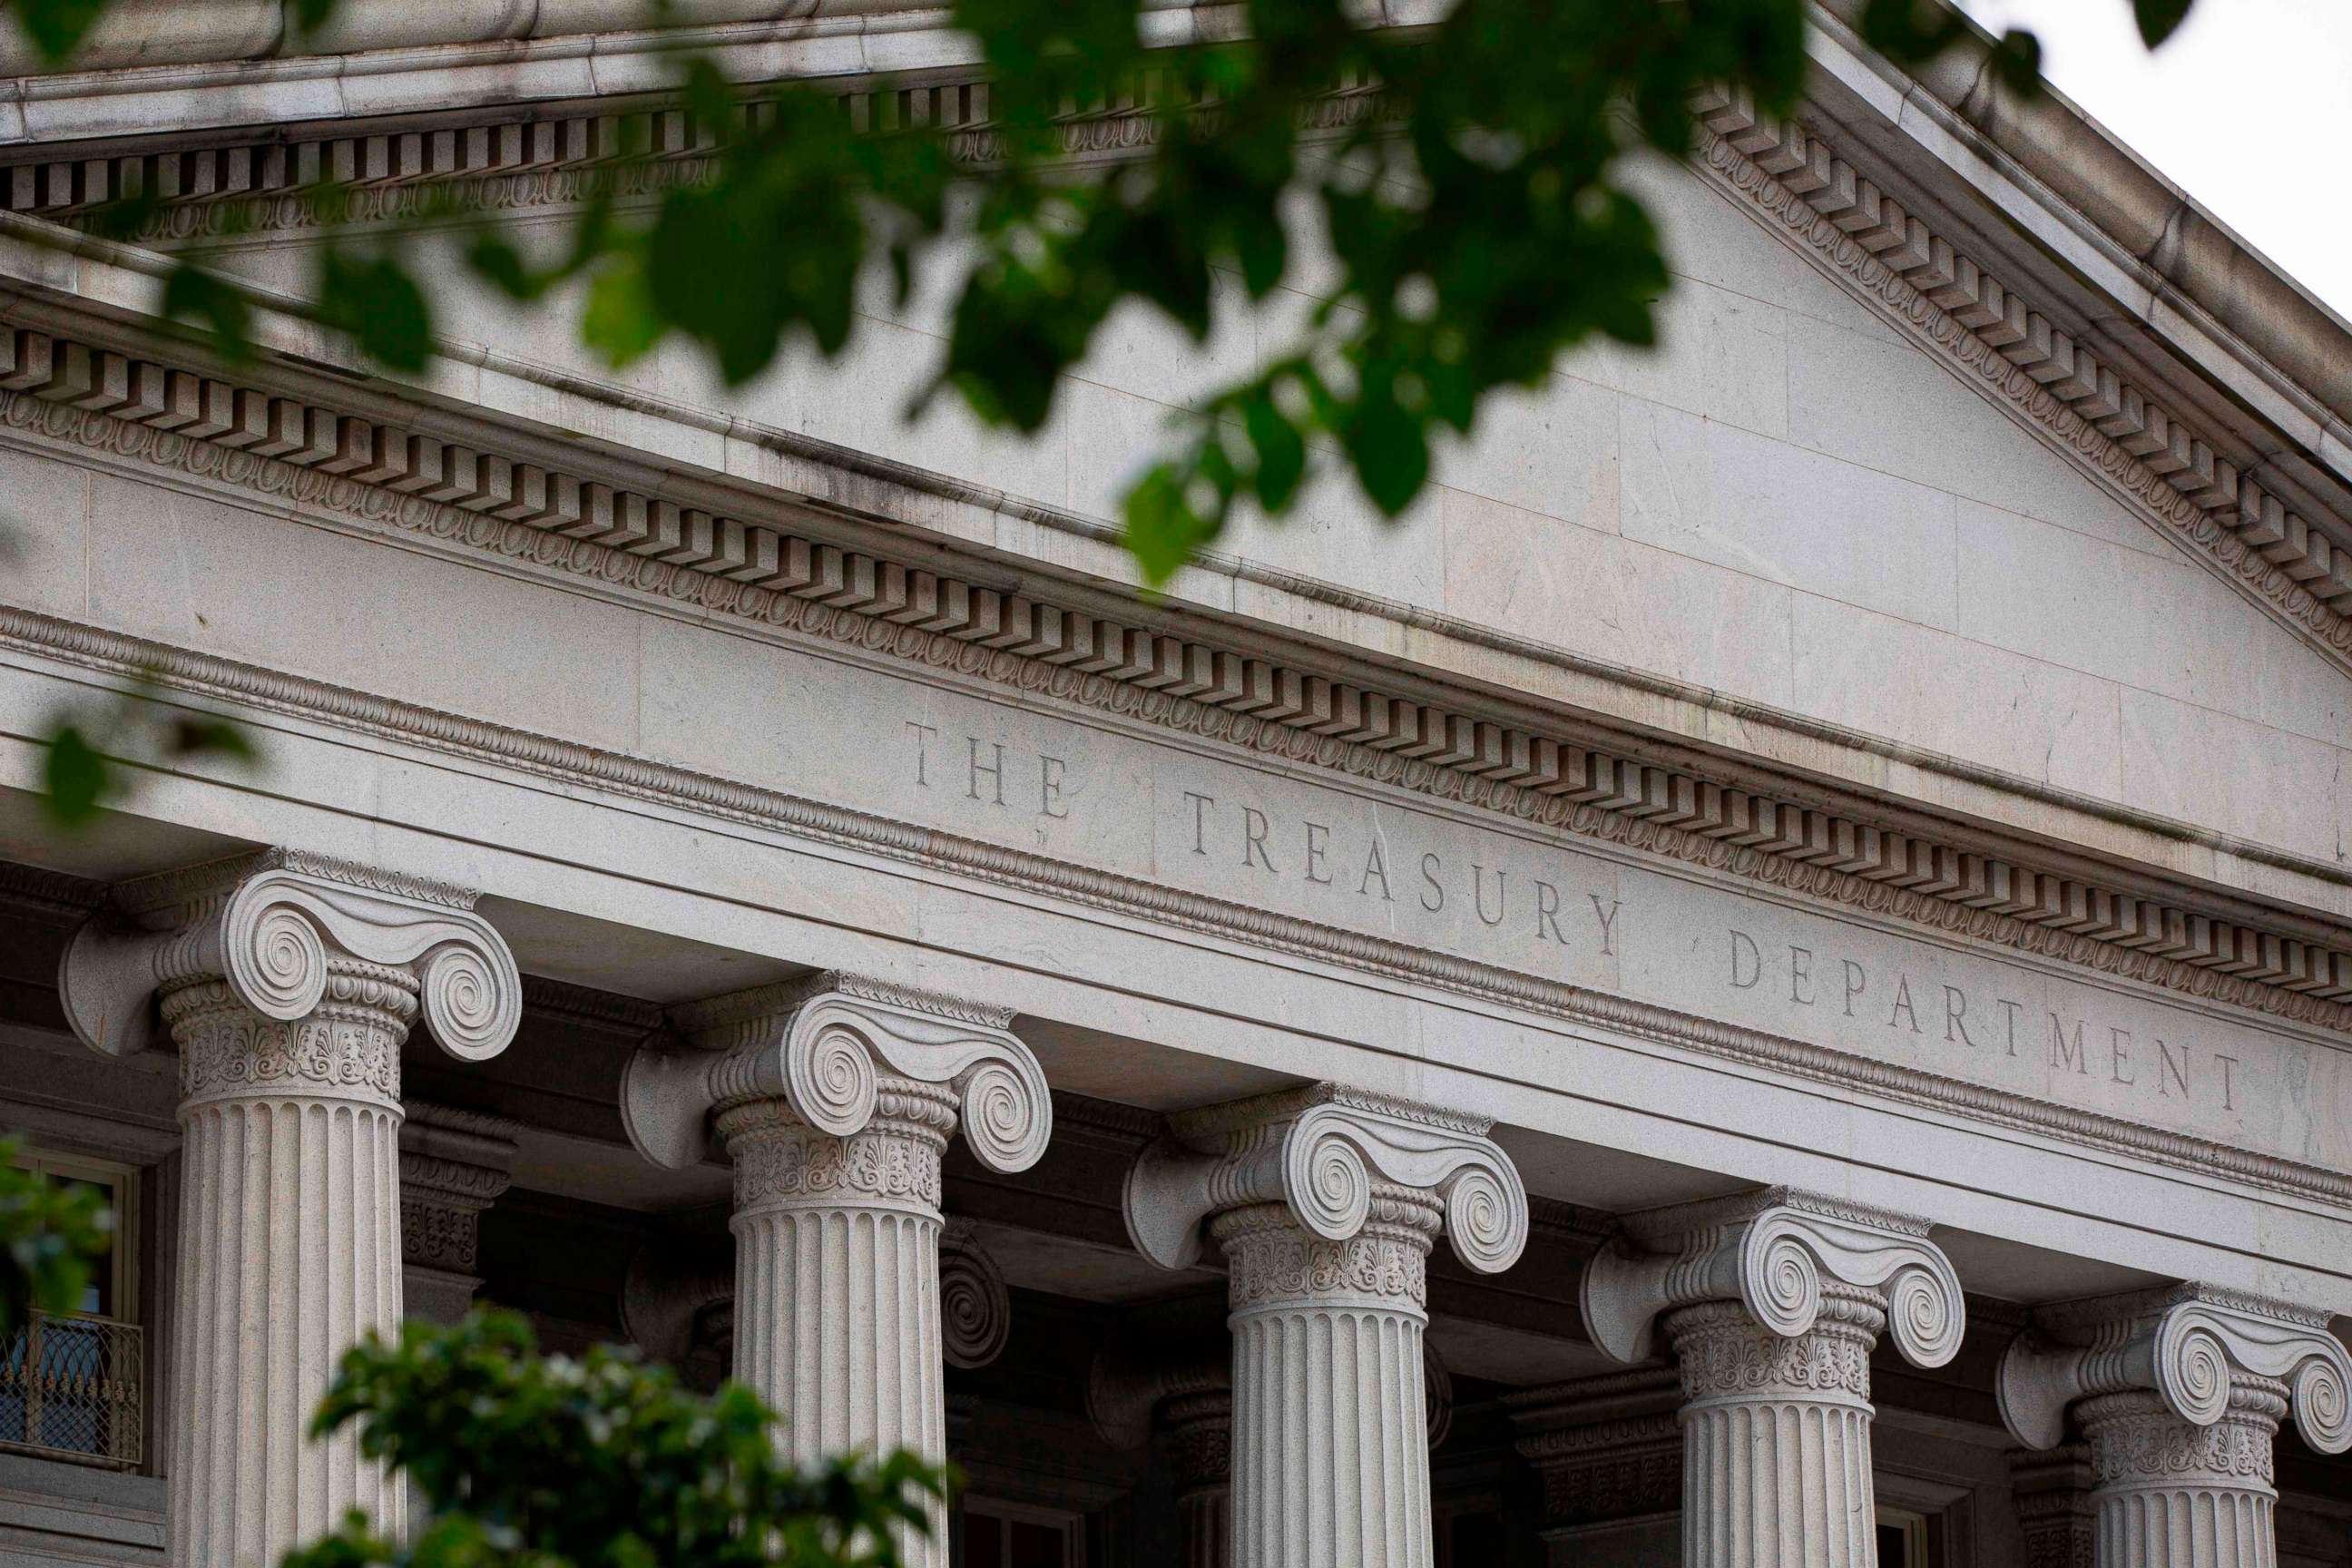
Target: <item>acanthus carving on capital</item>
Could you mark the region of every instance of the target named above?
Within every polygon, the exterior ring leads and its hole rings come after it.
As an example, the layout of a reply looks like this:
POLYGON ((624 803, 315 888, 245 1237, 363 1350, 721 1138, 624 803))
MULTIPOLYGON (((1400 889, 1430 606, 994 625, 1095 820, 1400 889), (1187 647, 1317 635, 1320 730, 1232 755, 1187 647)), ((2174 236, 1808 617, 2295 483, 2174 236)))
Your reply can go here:
POLYGON ((2158 1393, 2137 1391, 2095 1395, 2084 1401, 2078 1410, 2099 1486, 2105 1488, 2139 1484, 2184 1485, 2225 1481, 2242 1485, 2270 1484, 2273 1476, 2273 1439, 2287 1407, 2284 1386, 2274 1380, 2240 1378, 2223 1414, 2209 1425, 2194 1425, 2179 1417, 2158 1393))
POLYGON ((1686 1400, 1842 1394, 1866 1400, 1869 1394, 1869 1357, 1885 1318, 1873 1293, 1825 1285, 1821 1310, 1810 1329, 1789 1336, 1759 1325, 1740 1302, 1715 1300, 1676 1310, 1665 1320, 1686 1400))
POLYGON ((396 1098, 398 1042, 418 1013, 441 1047, 460 1059, 482 1059, 506 1048, 520 1018, 520 980, 504 940, 470 908, 471 896, 445 885, 276 848, 122 885, 114 889, 111 908, 78 931, 60 964, 59 993, 77 1036, 102 1055, 128 1056, 153 1045, 157 1010, 194 1060, 182 1069, 191 1084, 203 1087, 284 1079, 365 1089, 396 1098))
POLYGON ((774 1124, 778 1110, 823 1140, 856 1140, 871 1127, 912 1152, 936 1131, 940 1144, 959 1124, 976 1158, 992 1171, 1025 1170, 1041 1157, 1052 1132, 1052 1103, 1042 1070, 1028 1047, 1005 1027, 1009 1013, 829 973, 790 985, 759 988, 676 1011, 672 1020, 691 1044, 682 1048, 647 1044, 634 1055, 624 1076, 621 1108, 632 1142, 653 1163, 676 1170, 700 1162, 715 1114, 731 1148, 772 1150, 754 1186, 798 1192, 819 1181, 864 1192, 888 1189, 895 1157, 886 1150, 855 1157, 821 1155, 809 1140, 748 1136, 763 1117, 774 1124))
POLYGON ((1175 1117, 1169 1133, 1145 1148, 1127 1174, 1123 1205, 1129 1234, 1140 1253, 1166 1268, 1183 1268, 1199 1260, 1213 1215, 1234 1271, 1234 1303, 1285 1280, 1360 1282, 1369 1293, 1421 1297, 1422 1256, 1441 1226, 1461 1262, 1480 1272, 1498 1272, 1517 1261, 1528 1236, 1528 1199, 1517 1171, 1479 1121, 1328 1084, 1175 1117))
MULTIPOLYGON (((1943 1365, 1958 1352, 1965 1328, 1965 1305, 1956 1275, 1922 1220, 1781 1189, 1769 1189, 1745 1197, 1686 1206, 1642 1217, 1589 1263, 1579 1292, 1583 1318, 1596 1345, 1621 1361, 1642 1362, 1654 1355, 1661 1316, 1708 1303, 1734 1303, 1754 1328, 1784 1341, 1812 1333, 1824 1314, 1857 1331, 1856 1313, 1883 1314, 1904 1357, 1922 1368, 1943 1365)), ((1675 1333, 1679 1349, 1687 1333, 1700 1331, 1710 1346, 1716 1338, 1714 1320, 1685 1317, 1675 1333)), ((1842 1327, 1830 1339, 1850 1337, 1842 1327)))
POLYGON ((1236 1311, 1273 1301, 1344 1295, 1366 1301, 1421 1309, 1425 1303, 1426 1256, 1443 1219, 1434 1201, 1409 1206, 1391 1199, 1373 1207, 1396 1211, 1393 1217, 1369 1218, 1360 1231, 1341 1240, 1330 1240, 1302 1231, 1285 1205, 1266 1204, 1223 1211, 1211 1220, 1209 1229, 1229 1263, 1229 1303, 1236 1311))
POLYGON ((2047 1309, 2003 1353, 1996 1387, 2005 1424, 2020 1441, 2035 1449, 2053 1448, 2063 1438, 2067 1409, 2076 1402, 2136 1392, 2154 1394, 2173 1415, 2195 1427, 2263 1417, 2262 1387, 2275 1384, 2284 1404, 2267 1417, 2274 1424, 2290 1405, 2305 1442, 2320 1454, 2340 1453, 2352 1447, 2352 1353, 2327 1330, 2324 1315, 2243 1295, 2191 1284, 2047 1309))

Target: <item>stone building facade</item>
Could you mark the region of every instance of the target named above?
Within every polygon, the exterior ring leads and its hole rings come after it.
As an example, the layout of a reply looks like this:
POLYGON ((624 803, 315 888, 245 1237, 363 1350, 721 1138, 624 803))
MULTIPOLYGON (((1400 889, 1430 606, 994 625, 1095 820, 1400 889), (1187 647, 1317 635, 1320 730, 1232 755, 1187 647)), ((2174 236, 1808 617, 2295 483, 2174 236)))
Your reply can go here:
MULTIPOLYGON (((1717 100, 1691 163, 1641 173, 1677 272, 1656 354, 1589 349, 1485 420, 1401 527, 1381 530, 1338 484, 1143 595, 1108 520, 1123 478, 1192 392, 1250 364, 1267 325, 1226 309, 1207 347, 1121 315, 1033 443, 902 406, 940 348, 940 302, 873 303, 854 356, 726 390, 683 353, 620 373, 456 276, 431 366, 389 377, 284 306, 321 238, 305 181, 347 174, 367 222, 453 197, 551 230, 610 149, 646 136, 646 198, 708 166, 674 108, 674 44, 573 0, 496 7, 345 0, 337 35, 288 47, 275 0, 128 1, 75 74, 20 76, 0 106, 0 1117, 45 1170, 107 1191, 122 1240, 81 1312, 37 1321, 0 1362, 0 1562, 261 1564, 356 1501, 396 1521, 407 1500, 344 1443, 297 1441, 337 1350, 361 1332, 488 1299, 526 1312, 555 1348, 628 1340, 706 1384, 742 1376, 783 1411, 793 1452, 902 1443, 956 1459, 970 1485, 919 1561, 996 1568, 1467 1568, 1662 1563, 1982 1568, 2352 1563, 2352 331, 2066 103, 1994 105, 1963 68, 1905 76, 1860 46, 1846 0, 1817 6, 1807 100, 1785 123, 1717 100), (235 719, 264 763, 156 762, 89 833, 61 838, 37 810, 47 714, 134 685, 166 711, 235 719), (226 365, 157 321, 153 254, 190 247, 252 283, 256 357, 226 365), (133 182, 169 196, 135 244, 56 238, 133 182)), ((919 114, 984 152, 986 91, 941 13, 892 1, 708 2, 681 25, 739 79, 820 80, 866 122, 919 114)), ((1071 124, 1074 157, 1115 157, 1135 130, 1114 115, 1071 124)))

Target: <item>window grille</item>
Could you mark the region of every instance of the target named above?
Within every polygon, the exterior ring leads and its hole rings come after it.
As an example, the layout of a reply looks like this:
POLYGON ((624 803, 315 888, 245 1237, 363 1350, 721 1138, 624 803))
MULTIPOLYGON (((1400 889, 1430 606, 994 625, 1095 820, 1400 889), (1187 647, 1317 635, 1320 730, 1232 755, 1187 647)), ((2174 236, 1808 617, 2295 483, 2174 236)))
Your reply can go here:
POLYGON ((140 1327, 99 1316, 34 1313, 9 1336, 0 1358, 0 1447, 121 1468, 136 1467, 142 1458, 143 1410, 142 1402, 143 1340, 140 1327))

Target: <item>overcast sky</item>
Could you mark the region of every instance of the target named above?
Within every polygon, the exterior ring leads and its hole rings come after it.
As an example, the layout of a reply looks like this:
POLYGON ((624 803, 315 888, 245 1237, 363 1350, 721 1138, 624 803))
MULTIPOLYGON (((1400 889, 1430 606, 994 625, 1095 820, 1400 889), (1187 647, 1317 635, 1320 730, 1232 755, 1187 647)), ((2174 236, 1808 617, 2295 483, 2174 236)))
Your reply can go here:
POLYGON ((2345 121, 2352 106, 2352 0, 2199 0, 2183 27, 2155 55, 2146 51, 2131 21, 2129 0, 1966 0, 1971 12, 1990 26, 2020 24, 2034 28, 2043 43, 2045 73, 2056 87, 2339 314, 2352 318, 2352 190, 2344 163, 2345 121))

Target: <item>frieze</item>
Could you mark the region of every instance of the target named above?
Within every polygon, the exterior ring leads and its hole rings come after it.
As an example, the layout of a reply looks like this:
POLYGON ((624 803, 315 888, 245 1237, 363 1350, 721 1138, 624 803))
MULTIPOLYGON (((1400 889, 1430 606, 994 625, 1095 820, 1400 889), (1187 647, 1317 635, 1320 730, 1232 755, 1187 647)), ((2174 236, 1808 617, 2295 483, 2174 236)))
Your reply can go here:
MULTIPOLYGON (((608 790, 981 878, 1044 896, 1150 917, 1177 927, 1210 932, 1581 1023, 2073 1142, 2127 1151, 2187 1170, 2339 1203, 2352 1199, 2352 1176, 2320 1164, 1960 1079, 1950 1072, 1864 1058, 1794 1037, 1374 936, 902 822, 674 765, 589 747, 0 605, 0 637, 95 667, 126 672, 146 669, 192 689, 357 727, 404 743, 483 758, 570 784, 586 780, 608 790)), ((2221 1001, 2246 988, 2237 978, 2185 969, 2221 1001)), ((2122 951, 2074 935, 2073 952, 2122 951)))
MULTIPOLYGON (((568 490, 537 469, 466 454, 476 468, 455 506, 352 478, 381 470, 371 425, 329 415, 294 462, 266 455, 295 440, 231 449, 149 425, 0 388, 4 422, 449 542, 719 614, 1066 701, 1705 868, 2021 952, 2333 1028, 2352 1026, 2352 954, 2168 904, 1706 781, 1689 774, 1312 676, 733 521, 572 481, 568 490), (609 546, 586 536, 701 540, 709 572, 609 546), (756 555, 782 590, 737 580, 756 555), (961 622, 942 632, 909 624, 904 612, 919 605, 930 624, 961 622)), ((57 343, 20 331, 16 354, 42 358, 51 397, 71 395, 105 374, 128 388, 139 369, 100 353, 60 382, 57 343)), ((1382 866, 1390 896, 1420 868, 1382 866)), ((1537 923, 1570 918, 1538 900, 1525 913, 1537 923)), ((1253 855, 1251 818, 1239 819, 1241 853, 1253 855)), ((1451 898, 1475 904, 1481 889, 1456 883, 1451 898)), ((1350 868, 1360 888, 1371 885, 1370 864, 1350 868)), ((562 746, 533 736, 534 752, 562 746)))

